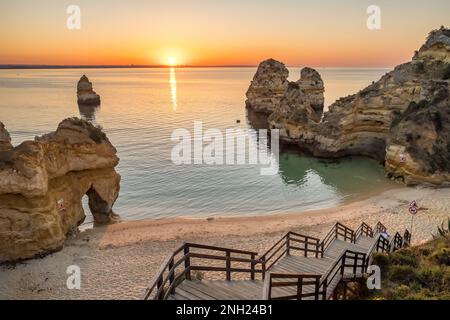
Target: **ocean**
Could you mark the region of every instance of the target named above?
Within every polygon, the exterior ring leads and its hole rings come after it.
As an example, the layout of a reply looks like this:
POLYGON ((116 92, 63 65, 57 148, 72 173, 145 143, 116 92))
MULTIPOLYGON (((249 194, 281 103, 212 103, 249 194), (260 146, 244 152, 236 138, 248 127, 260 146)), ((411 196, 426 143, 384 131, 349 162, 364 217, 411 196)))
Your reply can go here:
MULTIPOLYGON (((393 186, 393 182, 384 178, 383 167, 373 160, 361 157, 353 157, 335 160, 315 159, 291 149, 282 149, 279 160, 279 173, 274 175, 261 175, 259 165, 175 165, 171 159, 171 152, 176 143, 170 139, 174 130, 182 128, 193 131, 194 121, 202 121, 204 130, 217 128, 223 132, 230 128, 250 129, 251 125, 245 107, 245 93, 257 68, 150 68, 146 69, 50 69, 28 70, 0 70, 0 119, 11 134, 14 145, 56 129, 59 122, 68 117, 82 117, 100 125, 118 151, 120 163, 116 170, 122 175, 120 195, 113 210, 125 219, 135 220, 149 218, 259 215, 331 208, 353 199, 362 198, 393 186), (84 73, 94 84, 94 89, 101 97, 102 103, 99 108, 78 108, 76 96, 76 83, 84 73)), ((324 80, 326 107, 340 97, 354 93, 380 78, 389 69, 359 69, 317 68, 324 80)), ((290 68, 290 80, 299 79, 300 68, 290 68)))

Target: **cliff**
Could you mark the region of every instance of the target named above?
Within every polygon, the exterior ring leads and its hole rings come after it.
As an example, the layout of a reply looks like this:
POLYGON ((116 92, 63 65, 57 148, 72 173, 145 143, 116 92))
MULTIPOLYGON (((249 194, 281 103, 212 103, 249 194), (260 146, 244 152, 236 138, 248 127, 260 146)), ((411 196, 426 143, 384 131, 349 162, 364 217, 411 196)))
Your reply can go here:
MULTIPOLYGON (((351 155, 362 155, 371 157, 385 164, 387 176, 404 182, 409 185, 423 183, 437 185, 449 185, 450 157, 450 142, 449 138, 450 126, 447 121, 449 109, 448 91, 450 87, 450 30, 443 27, 431 32, 425 44, 415 54, 411 62, 400 65, 377 81, 355 94, 338 100, 329 107, 329 111, 318 122, 320 108, 316 107, 317 96, 310 96, 294 88, 288 89, 282 98, 277 98, 280 102, 266 109, 273 110, 269 118, 269 127, 280 129, 281 140, 294 144, 318 157, 339 157, 351 155)), ((265 75, 265 78, 276 78, 272 76, 265 75)))
POLYGON ((101 130, 88 122, 72 117, 61 122, 56 131, 37 138, 33 141, 26 141, 15 147, 0 152, 0 262, 30 258, 60 249, 63 245, 67 234, 75 230, 86 219, 82 204, 82 197, 87 194, 90 209, 96 223, 104 224, 114 221, 118 218, 111 209, 118 195, 120 187, 120 176, 114 169, 119 160, 115 149, 101 130))

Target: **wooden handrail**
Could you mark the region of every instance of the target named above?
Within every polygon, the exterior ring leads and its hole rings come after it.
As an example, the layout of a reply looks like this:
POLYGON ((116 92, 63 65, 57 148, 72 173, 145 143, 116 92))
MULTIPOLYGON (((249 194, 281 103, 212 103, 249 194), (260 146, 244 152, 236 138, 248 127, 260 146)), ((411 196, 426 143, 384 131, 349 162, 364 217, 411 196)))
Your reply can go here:
POLYGON ((291 299, 301 300, 312 297, 316 300, 323 296, 320 291, 320 287, 319 287, 321 275, 319 274, 304 274, 282 273, 269 273, 264 282, 263 293, 263 300, 293 300, 291 299), (279 295, 275 297, 272 296, 272 288, 288 288, 291 287, 296 287, 296 293, 288 295, 279 295), (313 286, 313 289, 308 292, 304 292, 306 286, 313 286), (276 283, 275 279, 286 280, 277 282, 276 283))
POLYGON ((384 237, 380 234, 378 234, 375 239, 374 243, 372 245, 369 249, 367 253, 367 260, 366 265, 369 266, 372 260, 372 256, 375 251, 378 251, 379 245, 378 246, 381 237, 384 237))
POLYGON ((348 250, 344 250, 339 257, 335 260, 334 264, 330 266, 324 274, 319 284, 319 287, 323 288, 323 292, 324 296, 327 296, 327 290, 329 286, 337 275, 341 275, 341 280, 343 279, 346 267, 352 267, 353 272, 352 276, 356 277, 356 272, 358 268, 361 268, 361 273, 363 273, 367 270, 366 257, 365 253, 348 250), (347 264, 347 259, 353 260, 352 264, 347 264), (361 263, 357 262, 361 261, 361 263))
POLYGON ((229 248, 220 247, 208 245, 199 244, 195 243, 188 243, 190 242, 184 244, 188 246, 188 247, 192 248, 207 249, 205 250, 221 251, 226 252, 228 251, 233 253, 251 255, 257 255, 257 252, 248 251, 235 249, 229 248))
POLYGON ((333 226, 324 238, 321 243, 321 245, 323 249, 323 251, 326 250, 333 240, 338 239, 340 235, 343 239, 345 241, 353 242, 354 236, 354 231, 348 227, 338 222, 333 225, 333 226))
POLYGON ((144 295, 144 299, 166 299, 175 292, 175 288, 186 279, 191 281, 191 271, 224 272, 226 280, 231 280, 233 273, 249 273, 251 280, 255 280, 256 275, 261 275, 268 287, 268 294, 267 298, 272 299, 271 292, 271 287, 290 287, 297 286, 297 294, 281 296, 273 299, 301 299, 310 297, 326 299, 328 287, 339 274, 343 280, 346 276, 355 277, 361 276, 356 272, 361 269, 361 275, 366 272, 374 251, 389 252, 409 245, 411 240, 411 233, 406 228, 403 238, 397 231, 391 241, 387 240, 381 233, 388 229, 379 221, 373 230, 365 221, 355 231, 337 221, 322 240, 312 237, 293 232, 288 232, 262 255, 257 258, 257 252, 192 243, 184 243, 178 247, 166 258, 158 271, 151 281, 144 295), (350 250, 344 250, 323 275, 313 274, 302 274, 272 273, 268 272, 281 258, 294 252, 301 252, 303 256, 319 258, 324 256, 324 252, 335 238, 354 243, 361 235, 372 237, 377 233, 376 239, 367 252, 358 252, 350 250), (303 293, 303 285, 311 285, 315 286, 314 292, 303 293), (273 281, 277 279, 298 280, 296 281, 273 281), (216 261, 216 266, 204 262, 216 261), (224 265, 217 266, 220 261, 224 261, 224 265), (234 261, 240 265, 233 265, 234 261), (270 275, 268 280, 266 273, 270 275))
POLYGON ((403 237, 398 233, 400 232, 396 232, 390 243, 390 247, 391 251, 395 251, 403 247, 403 237))
POLYGON ((303 235, 298 233, 292 232, 288 232, 261 256, 256 260, 259 260, 262 265, 263 273, 263 278, 266 271, 271 269, 275 263, 277 263, 280 259, 286 255, 290 255, 292 251, 297 251, 302 252, 305 257, 309 257, 311 252, 315 257, 323 256, 323 251, 322 247, 320 243, 320 239, 313 237, 303 235))
POLYGON ((362 235, 369 237, 373 237, 373 229, 368 225, 364 222, 363 222, 354 233, 354 237, 353 242, 357 243, 356 242, 356 240, 362 235))
POLYGON ((404 242, 404 246, 410 246, 411 244, 411 238, 412 236, 409 230, 407 229, 405 229, 404 236, 403 235, 404 242))
POLYGON ((387 231, 387 228, 379 221, 378 221, 375 227, 375 229, 374 227, 376 233, 383 233, 387 231))
POLYGON ((184 243, 168 256, 157 273, 152 279, 144 295, 145 300, 151 299, 162 300, 167 298, 184 279, 191 280, 191 271, 214 271, 225 272, 226 280, 231 280, 232 273, 246 273, 250 274, 250 278, 254 280, 256 274, 262 274, 263 270, 256 267, 262 262, 256 259, 256 252, 192 243, 184 243), (190 259, 213 261, 225 261, 225 267, 212 266, 202 263, 196 264, 190 259), (232 266, 232 262, 248 263, 251 266, 247 268, 241 267, 237 268, 232 266), (200 249, 205 251, 223 252, 225 256, 218 255, 213 253, 193 252, 193 249, 200 249), (249 257, 236 257, 231 255, 233 254, 244 255, 249 257), (183 266, 181 272, 177 274, 176 269, 183 266), (182 257, 176 258, 180 253, 182 253, 182 257))
POLYGON ((175 251, 166 258, 164 263, 163 263, 158 271, 155 275, 150 282, 148 287, 144 295, 144 299, 147 300, 152 292, 155 288, 162 277, 162 275, 164 272, 166 268, 168 268, 170 263, 173 259, 176 254, 183 250, 183 249, 185 245, 184 243, 183 245, 179 246, 175 251))

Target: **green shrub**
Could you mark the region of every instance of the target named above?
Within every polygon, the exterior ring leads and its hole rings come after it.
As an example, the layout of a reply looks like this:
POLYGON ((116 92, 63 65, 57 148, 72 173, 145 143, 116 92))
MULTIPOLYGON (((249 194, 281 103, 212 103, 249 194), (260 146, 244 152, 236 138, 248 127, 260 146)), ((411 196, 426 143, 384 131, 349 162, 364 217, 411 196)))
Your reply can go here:
POLYGON ((407 265, 393 265, 389 267, 389 271, 388 276, 391 281, 393 281, 398 282, 402 284, 407 284, 412 281, 416 280, 417 278, 414 267, 407 265))
POLYGON ((392 254, 391 258, 391 262, 394 264, 402 265, 406 265, 410 266, 415 267, 418 265, 417 257, 416 257, 411 249, 403 249, 392 254))
POLYGON ((436 263, 445 265, 450 266, 450 250, 447 248, 439 248, 438 250, 432 251, 434 252, 430 255, 430 259, 434 262, 436 263))
POLYGON ((411 289, 406 285, 399 285, 395 290, 395 297, 398 298, 406 298, 411 291, 411 289))
POLYGON ((375 254, 374 252, 372 265, 373 264, 378 266, 383 270, 389 265, 390 261, 389 255, 384 253, 380 253, 376 252, 375 254))

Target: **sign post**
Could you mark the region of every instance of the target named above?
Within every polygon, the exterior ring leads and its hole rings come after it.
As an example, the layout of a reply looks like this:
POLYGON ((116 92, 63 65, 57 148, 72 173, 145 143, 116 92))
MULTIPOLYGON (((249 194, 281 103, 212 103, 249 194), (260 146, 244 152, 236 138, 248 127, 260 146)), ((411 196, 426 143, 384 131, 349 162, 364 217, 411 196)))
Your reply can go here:
POLYGON ((411 214, 411 225, 410 230, 411 234, 412 234, 413 224, 413 220, 415 215, 417 214, 418 210, 418 206, 416 201, 412 201, 409 205, 409 209, 408 209, 411 214))

